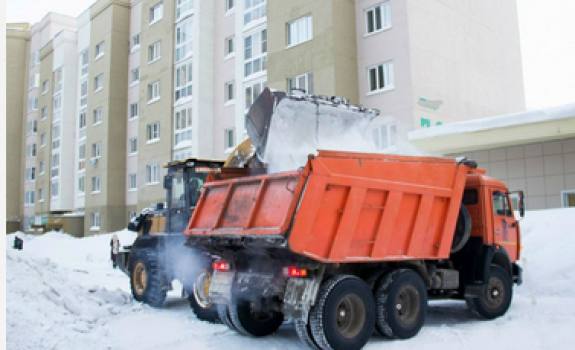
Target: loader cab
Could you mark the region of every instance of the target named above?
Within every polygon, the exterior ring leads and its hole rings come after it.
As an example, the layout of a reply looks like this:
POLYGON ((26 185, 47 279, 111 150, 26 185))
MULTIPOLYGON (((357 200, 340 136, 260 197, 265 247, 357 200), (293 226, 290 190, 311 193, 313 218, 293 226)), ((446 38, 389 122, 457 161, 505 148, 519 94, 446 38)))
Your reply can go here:
MULTIPOLYGON (((470 214, 472 221, 472 226, 471 237, 476 237, 481 238, 484 243, 503 247, 512 263, 519 259, 520 243, 520 231, 518 221, 515 217, 513 205, 511 199, 511 194, 504 183, 488 176, 477 174, 473 174, 468 176, 463 198, 463 203, 467 208, 470 214)), ((523 203, 523 191, 517 192, 520 216, 523 216, 524 212, 523 203)))
POLYGON ((166 226, 165 231, 168 233, 182 233, 186 227, 203 190, 203 186, 209 174, 221 172, 223 161, 190 159, 170 163, 165 166, 168 170, 164 178, 164 187, 166 190, 166 226))

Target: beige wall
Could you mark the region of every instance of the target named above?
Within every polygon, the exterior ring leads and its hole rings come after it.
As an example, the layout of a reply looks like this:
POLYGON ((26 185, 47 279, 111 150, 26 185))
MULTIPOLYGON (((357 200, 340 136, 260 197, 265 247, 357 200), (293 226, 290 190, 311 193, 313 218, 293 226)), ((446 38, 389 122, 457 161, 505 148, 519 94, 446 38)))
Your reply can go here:
POLYGON ((88 160, 85 180, 86 198, 84 226, 87 235, 119 230, 126 227, 125 216, 125 204, 126 182, 125 176, 126 162, 126 140, 128 73, 130 6, 128 1, 106 1, 102 0, 93 5, 90 10, 91 23, 90 28, 90 53, 89 92, 87 115, 87 130, 86 151, 88 160), (92 166, 89 160, 92 156, 92 145, 97 142, 102 142, 101 156, 96 166, 92 166), (100 213, 100 229, 92 232, 92 215, 95 211, 100 213), (102 123, 98 125, 93 124, 93 111, 98 108, 102 108, 102 123), (94 91, 94 78, 103 73, 103 89, 97 92, 94 91), (92 179, 95 175, 100 177, 100 193, 92 193, 92 179), (104 41, 104 55, 97 60, 95 56, 95 46, 104 41))
MULTIPOLYGON (((6 217, 7 221, 21 220, 22 210, 23 184, 24 174, 22 165, 25 156, 23 138, 25 131, 25 117, 26 111, 24 107, 27 103, 27 93, 29 50, 29 36, 28 25, 23 25, 21 30, 6 29, 6 52, 11 53, 6 58, 6 174, 6 217)), ((9 227, 11 231, 16 227, 15 223, 9 227)), ((18 228, 22 227, 18 224, 18 228)))
POLYGON ((162 178, 165 174, 165 170, 161 168, 160 175, 160 182, 153 185, 146 185, 146 166, 157 163, 161 167, 171 160, 172 156, 173 134, 173 70, 174 32, 175 10, 173 1, 163 1, 163 18, 150 26, 150 8, 157 4, 159 0, 142 0, 142 19, 140 39, 140 81, 139 85, 140 107, 138 134, 138 211, 155 203, 165 201, 165 192, 162 186, 162 178), (156 122, 160 122, 160 141, 153 143, 147 143, 147 125, 156 122), (148 85, 156 81, 160 81, 160 100, 148 104, 148 85), (161 39, 161 59, 149 64, 149 46, 161 39))
POLYGON ((288 2, 268 1, 268 86, 280 90, 287 90, 287 79, 304 73, 313 72, 314 95, 338 96, 348 98, 353 103, 358 103, 357 82, 356 39, 354 33, 355 24, 354 9, 354 1, 348 0, 314 1, 297 0, 288 2), (310 41, 288 48, 286 31, 287 23, 310 14, 312 18, 313 34, 310 41))
POLYGON ((575 190, 575 138, 535 143, 466 153, 457 155, 464 155, 478 162, 479 167, 487 170, 487 175, 492 176, 506 183, 510 190, 524 190, 526 195, 526 208, 529 210, 561 207, 561 192, 567 190, 575 190))

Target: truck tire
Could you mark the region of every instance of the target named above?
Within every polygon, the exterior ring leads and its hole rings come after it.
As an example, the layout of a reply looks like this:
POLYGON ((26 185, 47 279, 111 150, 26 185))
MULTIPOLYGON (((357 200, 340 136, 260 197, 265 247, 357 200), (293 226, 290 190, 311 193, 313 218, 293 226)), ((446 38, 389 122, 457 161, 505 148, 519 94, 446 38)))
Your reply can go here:
POLYGON ((461 250, 465 245, 468 241, 470 237, 472 223, 470 214, 466 206, 462 204, 460 208, 453 239, 452 243, 451 252, 452 254, 457 252, 461 250))
POLYGON ((238 332, 238 330, 233 323, 230 316, 228 304, 221 304, 217 306, 218 316, 220 320, 224 325, 228 326, 228 328, 234 331, 238 332))
POLYGON ((130 265, 130 282, 132 294, 135 300, 142 302, 154 307, 160 307, 163 303, 166 297, 166 291, 163 287, 161 272, 158 256, 156 251, 149 249, 144 249, 133 253, 130 265))
POLYGON ((299 319, 294 322, 295 326, 296 332, 300 340, 310 348, 316 350, 322 350, 318 345, 313 338, 313 334, 312 334, 309 321, 306 324, 303 320, 299 319))
POLYGON ((315 305, 311 308, 310 317, 310 322, 313 338, 321 349, 331 349, 335 350, 344 349, 349 350, 362 348, 367 342, 374 331, 375 319, 375 303, 372 292, 367 284, 359 278, 351 275, 341 275, 330 278, 322 284, 315 305))
POLYGON ((250 301, 242 298, 234 298, 229 306, 229 314, 232 322, 236 330, 240 333, 247 336, 261 337, 269 335, 275 332, 282 325, 284 318, 283 314, 275 311, 261 312, 253 310, 252 306, 250 301))
POLYGON ((209 288, 211 280, 211 275, 210 271, 204 269, 199 271, 193 282, 192 289, 188 298, 191 307, 194 313, 199 320, 207 321, 213 323, 218 322, 218 312, 217 307, 213 304, 209 298, 209 288))
POLYGON ((377 287, 376 296, 377 311, 376 328, 380 333, 390 338, 408 339, 414 336, 419 332, 423 325, 427 314, 427 291, 424 283, 419 274, 412 270, 406 269, 400 269, 391 272, 384 276, 377 287))
POLYGON ((511 277, 509 275, 506 270, 496 265, 491 265, 488 279, 481 297, 477 298, 467 298, 466 300, 467 304, 473 313, 482 319, 493 319, 501 316, 505 314, 509 308, 512 300, 513 288, 511 277))

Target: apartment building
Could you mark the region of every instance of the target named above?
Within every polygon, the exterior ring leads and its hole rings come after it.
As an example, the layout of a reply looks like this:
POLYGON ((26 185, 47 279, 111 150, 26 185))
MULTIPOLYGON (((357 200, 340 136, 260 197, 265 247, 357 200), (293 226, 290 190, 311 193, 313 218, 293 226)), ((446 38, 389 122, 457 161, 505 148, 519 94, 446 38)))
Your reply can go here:
MULTIPOLYGON (((514 0, 493 4, 473 1, 449 2, 437 1, 365 0, 280 1, 276 0, 98 0, 59 34, 45 35, 36 68, 42 87, 46 79, 47 92, 38 96, 39 111, 29 115, 46 113, 45 121, 38 120, 36 135, 31 134, 29 143, 40 143, 28 165, 23 157, 19 177, 24 178, 27 167, 36 167, 30 190, 36 192, 35 205, 27 208, 22 187, 22 206, 28 215, 49 215, 71 211, 84 213, 85 235, 120 230, 139 210, 166 200, 162 180, 168 160, 191 158, 225 159, 233 149, 247 137, 244 118, 247 110, 266 86, 282 90, 303 89, 312 94, 345 97, 351 102, 378 109, 383 113, 367 136, 379 148, 396 147, 410 130, 523 110, 524 100, 516 9, 514 0), (63 83, 60 91, 54 90, 59 78, 63 83)), ((34 96, 32 90, 24 98, 25 103, 34 96)))

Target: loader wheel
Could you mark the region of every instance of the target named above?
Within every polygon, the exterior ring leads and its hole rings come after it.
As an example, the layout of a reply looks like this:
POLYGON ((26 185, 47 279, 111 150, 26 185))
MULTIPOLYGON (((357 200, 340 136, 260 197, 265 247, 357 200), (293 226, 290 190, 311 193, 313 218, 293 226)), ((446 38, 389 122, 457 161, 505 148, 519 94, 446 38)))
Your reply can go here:
POLYGON ((221 304, 217 305, 217 309, 219 318, 222 322, 224 325, 228 326, 228 328, 234 331, 238 332, 238 330, 233 323, 230 316, 228 304, 221 304))
POLYGON ((316 303, 311 309, 310 316, 310 322, 313 338, 321 349, 360 349, 365 345, 374 331, 375 317, 375 304, 372 292, 367 284, 362 280, 354 276, 344 275, 331 278, 322 284, 316 303))
POLYGON ((201 270, 197 276, 193 283, 192 290, 188 298, 191 308, 198 319, 214 323, 218 321, 218 311, 215 305, 211 301, 209 297, 209 291, 211 280, 211 273, 207 270, 201 270))
POLYGON ((489 276, 487 283, 481 297, 477 298, 470 298, 466 299, 467 304, 474 314, 483 319, 493 319, 501 316, 505 314, 509 308, 512 300, 513 287, 511 278, 507 272, 499 266, 495 265, 491 265, 489 276))
POLYGON ((142 250, 142 251, 135 253, 130 265, 131 276, 131 288, 132 294, 135 300, 140 301, 155 307, 160 307, 163 303, 166 297, 166 291, 163 289, 162 280, 158 258, 156 252, 151 250, 142 250))
POLYGON ((250 301, 240 298, 236 298, 229 306, 229 313, 232 323, 239 333, 249 336, 261 337, 269 335, 275 332, 282 325, 284 318, 282 313, 274 311, 264 312, 254 310, 250 301))
POLYGON ((406 339, 415 336, 420 330, 424 323, 427 311, 427 291, 424 283, 421 277, 414 271, 407 269, 401 269, 390 272, 380 281, 376 292, 377 312, 376 329, 382 334, 390 338, 406 339))
POLYGON ((457 221, 451 249, 452 254, 457 252, 461 250, 465 245, 470 238, 471 228, 471 217, 469 212, 467 208, 462 204, 459 211, 459 215, 457 221))

